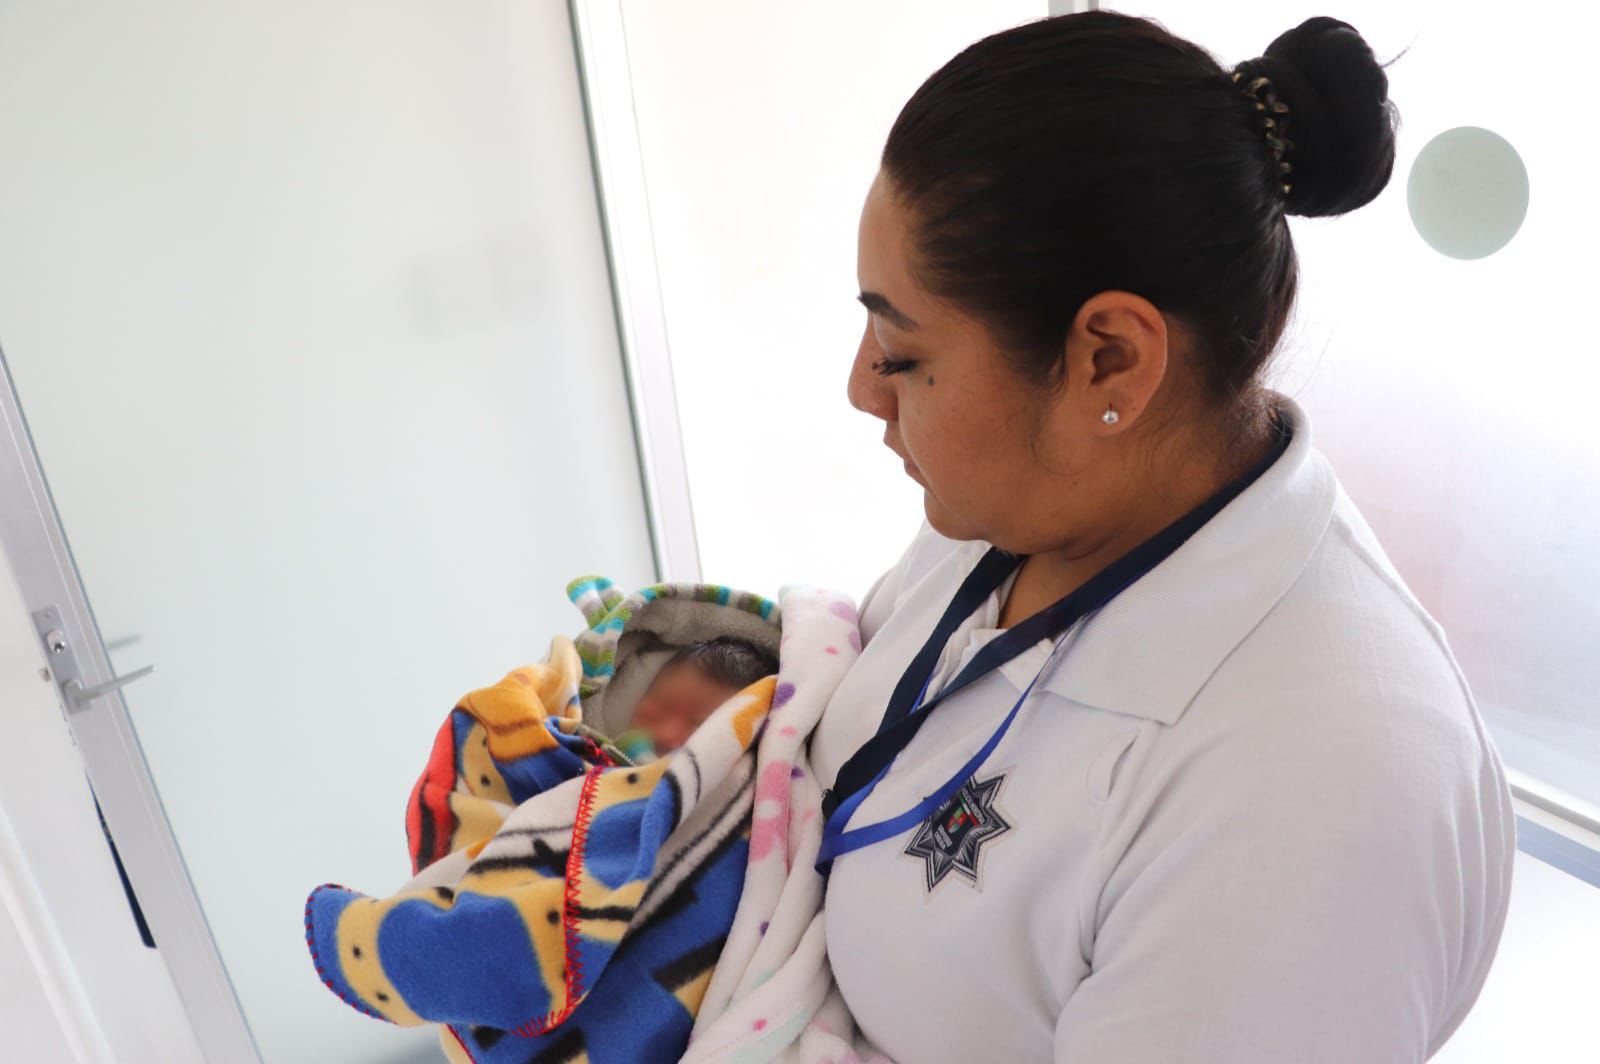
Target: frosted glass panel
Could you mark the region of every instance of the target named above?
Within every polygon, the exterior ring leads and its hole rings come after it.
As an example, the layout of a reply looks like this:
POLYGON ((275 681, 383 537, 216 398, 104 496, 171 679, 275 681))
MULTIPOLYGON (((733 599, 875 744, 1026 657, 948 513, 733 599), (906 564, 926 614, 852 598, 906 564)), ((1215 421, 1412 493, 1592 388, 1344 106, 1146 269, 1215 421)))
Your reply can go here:
MULTIPOLYGON (((1332 12, 1356 26, 1385 60, 1402 120, 1396 176, 1377 202, 1345 219, 1294 223, 1305 276, 1301 308, 1279 376, 1281 388, 1302 397, 1314 419, 1318 438, 1410 584, 1447 630, 1508 765, 1600 806, 1600 424, 1594 416, 1600 368, 1586 314, 1593 301, 1592 249, 1600 239, 1600 216, 1591 193, 1593 145, 1564 108, 1529 102, 1583 99, 1599 17, 1591 7, 1563 6, 1560 21, 1496 17, 1491 10, 1448 3, 1347 0, 1332 12), (1480 201, 1508 217, 1478 219, 1495 241, 1515 229, 1499 251, 1466 261, 1439 253, 1415 230, 1407 205, 1407 186, 1419 153, 1433 138, 1457 127, 1479 127, 1506 141, 1526 168, 1526 216, 1511 227, 1516 188, 1480 201)), ((1325 9, 1321 4, 1232 0, 1219 4, 1127 3, 1117 9, 1155 17, 1233 62, 1259 54, 1276 34, 1325 9)), ((1474 179, 1514 186, 1515 167, 1496 163, 1474 179)))
POLYGON ((890 126, 907 98, 943 63, 974 40, 1044 14, 1043 0, 816 0, 799 7, 731 0, 625 0, 623 5, 644 169, 650 192, 658 266, 703 570, 710 578, 773 594, 786 582, 812 582, 860 594, 899 557, 922 521, 922 492, 881 442, 883 424, 849 406, 844 387, 866 320, 857 296, 856 243, 860 210, 890 126), (779 497, 781 517, 751 535, 752 507, 779 497))
POLYGON ((306 955, 300 914, 306 891, 327 879, 386 894, 407 878, 402 809, 440 721, 460 694, 542 654, 551 635, 580 626, 562 591, 570 576, 603 570, 627 587, 651 580, 652 569, 566 4, 298 2, 243 6, 160 0, 131 5, 14 1, 0 9, 0 336, 89 595, 120 672, 153 661, 158 672, 128 690, 130 712, 225 962, 268 1062, 436 1060, 430 1033, 389 1027, 354 1013, 319 985, 306 955))

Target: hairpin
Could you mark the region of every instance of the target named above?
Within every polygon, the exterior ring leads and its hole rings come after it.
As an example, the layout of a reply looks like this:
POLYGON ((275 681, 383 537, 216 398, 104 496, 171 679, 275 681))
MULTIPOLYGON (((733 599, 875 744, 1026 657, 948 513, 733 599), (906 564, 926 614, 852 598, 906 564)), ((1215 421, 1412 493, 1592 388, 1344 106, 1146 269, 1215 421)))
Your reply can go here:
POLYGON ((1278 99, 1269 78, 1260 75, 1244 83, 1244 72, 1235 70, 1231 79, 1262 115, 1266 141, 1275 164, 1281 193, 1288 196, 1292 185, 1285 179, 1292 170, 1292 166, 1285 157, 1294 144, 1286 137, 1289 121, 1289 107, 1278 99))

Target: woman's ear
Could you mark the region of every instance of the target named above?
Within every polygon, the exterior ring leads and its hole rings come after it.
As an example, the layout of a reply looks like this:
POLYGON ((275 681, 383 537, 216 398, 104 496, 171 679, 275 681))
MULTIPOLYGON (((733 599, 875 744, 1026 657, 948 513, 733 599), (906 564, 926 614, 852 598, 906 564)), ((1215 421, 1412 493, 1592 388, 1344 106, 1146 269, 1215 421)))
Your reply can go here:
POLYGON ((1167 372, 1169 331, 1162 313, 1147 299, 1128 292, 1106 291, 1089 298, 1080 308, 1071 325, 1066 342, 1066 376, 1069 393, 1081 416, 1096 417, 1107 431, 1122 431, 1148 407, 1167 372))

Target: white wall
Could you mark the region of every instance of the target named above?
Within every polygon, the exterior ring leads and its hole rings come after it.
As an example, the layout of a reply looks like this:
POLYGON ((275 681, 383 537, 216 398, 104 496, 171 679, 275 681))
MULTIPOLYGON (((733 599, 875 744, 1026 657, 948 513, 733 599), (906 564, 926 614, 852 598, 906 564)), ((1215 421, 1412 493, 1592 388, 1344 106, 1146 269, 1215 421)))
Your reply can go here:
POLYGON ((0 910, 0 1029, 5 1031, 6 1052, 15 1054, 17 1059, 43 1061, 76 1061, 82 1059, 43 989, 31 955, 25 946, 20 931, 9 910, 0 910))
POLYGON ((224 961, 267 1062, 436 1059, 436 1036, 362 1017, 319 985, 303 941, 305 893, 326 879, 385 894, 408 878, 403 809, 440 723, 461 693, 497 680, 582 622, 562 591, 568 578, 597 570, 635 587, 654 577, 567 8, 563 0, 308 0, 252 5, 166 0, 132 4, 18 0, 0 6, 0 336, 99 626, 109 640, 140 637, 112 655, 120 672, 153 662, 157 673, 127 690, 128 710, 224 961))

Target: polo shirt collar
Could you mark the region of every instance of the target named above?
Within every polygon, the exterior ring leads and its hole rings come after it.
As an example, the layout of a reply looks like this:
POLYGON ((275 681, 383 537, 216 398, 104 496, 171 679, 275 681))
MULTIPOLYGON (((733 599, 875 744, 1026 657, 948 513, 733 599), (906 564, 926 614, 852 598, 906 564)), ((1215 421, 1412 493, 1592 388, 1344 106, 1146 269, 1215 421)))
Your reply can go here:
MULTIPOLYGON (((1300 574, 1329 525, 1339 488, 1331 467, 1313 447, 1311 425, 1304 411, 1289 398, 1275 395, 1271 399, 1293 428, 1293 439, 1278 461, 1170 556, 1087 620, 1038 686, 1073 702, 1169 724, 1175 723, 1210 676, 1277 603, 1300 574)), ((1007 679, 1024 684, 1043 663, 1046 649, 1042 646, 1008 663, 1007 679)))

